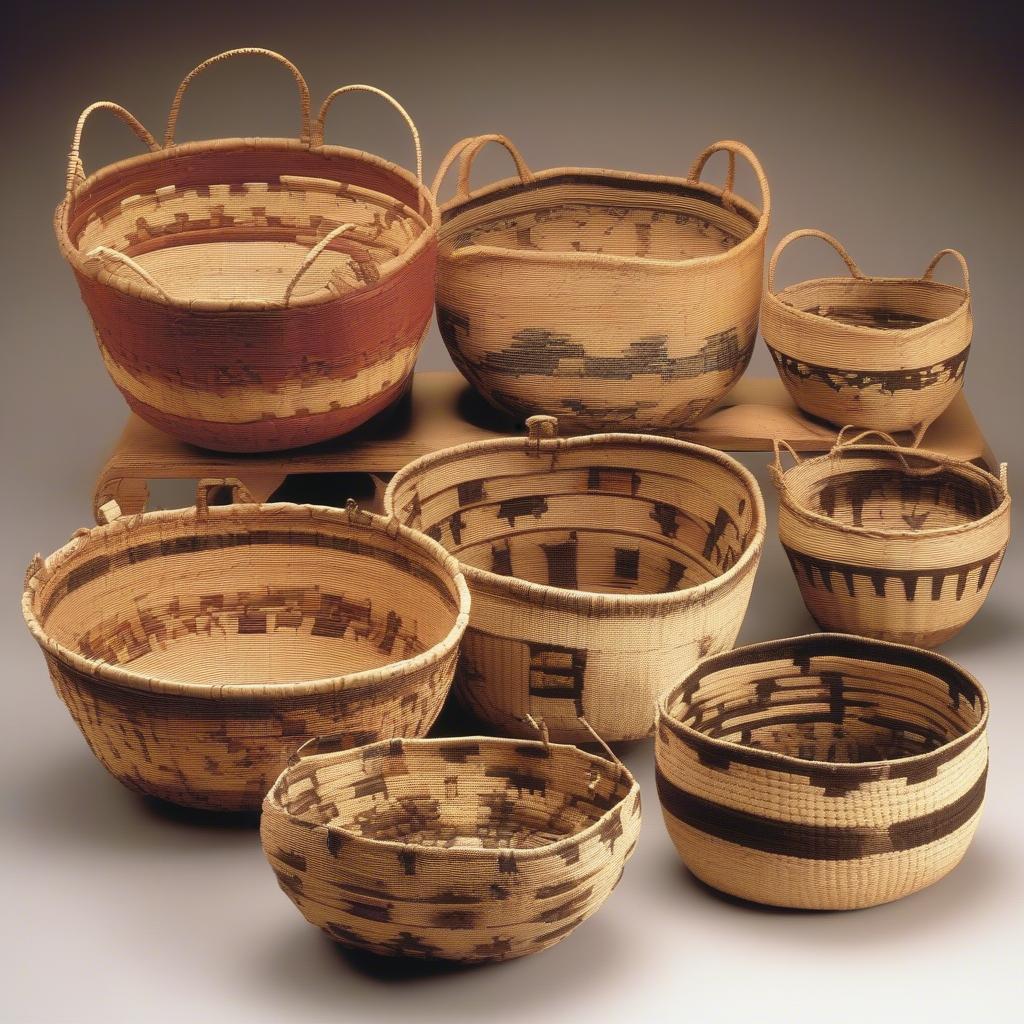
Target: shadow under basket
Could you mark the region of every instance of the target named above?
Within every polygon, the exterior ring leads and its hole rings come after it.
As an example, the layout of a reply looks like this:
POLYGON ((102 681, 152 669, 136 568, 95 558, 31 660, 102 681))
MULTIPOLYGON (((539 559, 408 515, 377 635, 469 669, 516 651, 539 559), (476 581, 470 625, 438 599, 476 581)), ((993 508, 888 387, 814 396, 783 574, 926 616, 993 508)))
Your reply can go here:
POLYGON ((978 612, 992 588, 1010 538, 1011 510, 1004 463, 999 478, 972 464, 936 453, 881 444, 849 443, 842 433, 833 450, 824 456, 800 460, 783 473, 779 444, 771 471, 779 494, 778 532, 808 610, 822 628, 924 647, 935 647, 957 634, 978 612))
POLYGON ((285 770, 264 802, 261 831, 264 850, 282 888, 308 920, 339 942, 381 954, 474 961, 504 960, 539 951, 561 940, 598 909, 616 885, 637 841, 640 825, 640 789, 624 766, 572 747, 542 742, 470 737, 457 739, 393 740, 354 750, 337 750, 330 738, 308 743, 285 770))
POLYGON ((981 814, 987 774, 987 697, 977 681, 953 662, 923 650, 844 635, 819 634, 744 647, 706 660, 661 699, 656 743, 657 785, 667 830, 688 869, 712 887, 749 901, 787 907, 829 910, 862 908, 898 899, 938 881, 960 862, 973 836, 981 814))
POLYGON ((53 683, 98 759, 129 788, 181 805, 229 811, 256 810, 291 753, 305 739, 331 730, 351 746, 400 735, 424 735, 448 694, 459 643, 468 618, 469 594, 455 560, 431 540, 366 512, 287 504, 208 506, 208 491, 233 481, 202 481, 196 508, 143 514, 80 532, 44 562, 38 555, 28 573, 22 611, 44 653, 53 683))

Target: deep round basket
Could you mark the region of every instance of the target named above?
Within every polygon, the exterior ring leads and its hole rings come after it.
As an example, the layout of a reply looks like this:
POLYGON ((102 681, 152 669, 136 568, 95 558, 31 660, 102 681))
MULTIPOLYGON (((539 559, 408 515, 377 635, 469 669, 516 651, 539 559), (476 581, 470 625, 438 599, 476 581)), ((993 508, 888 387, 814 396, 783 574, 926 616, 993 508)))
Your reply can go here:
POLYGON ((524 724, 529 715, 545 721, 556 739, 577 743, 590 738, 578 721, 583 715, 605 740, 637 739, 651 734, 657 696, 702 656, 731 647, 742 622, 763 545, 765 515, 760 491, 752 475, 730 456, 698 445, 645 435, 609 434, 563 439, 555 436, 556 422, 547 416, 529 420, 530 437, 470 443, 426 456, 403 468, 389 484, 384 505, 403 523, 426 532, 459 558, 473 595, 473 607, 458 669, 457 695, 482 720, 511 735, 533 735, 524 724))
POLYGON ((182 805, 223 810, 255 810, 296 747, 305 739, 330 730, 351 746, 389 737, 424 735, 438 714, 450 687, 459 643, 468 618, 469 594, 456 560, 428 538, 362 511, 286 504, 207 506, 206 491, 223 480, 202 484, 197 508, 141 514, 82 532, 44 561, 38 556, 30 568, 23 597, 23 616, 43 651, 55 687, 101 763, 131 789, 182 805))
POLYGON ((955 663, 927 651, 844 635, 820 634, 748 646, 705 660, 660 702, 656 747, 658 793, 669 834, 689 871, 716 889, 758 903, 822 910, 855 909, 899 899, 938 881, 958 864, 969 846, 981 814, 987 774, 987 698, 979 683, 955 663))
POLYGON ((353 750, 337 750, 332 741, 312 741, 287 767, 264 801, 261 829, 264 850, 282 888, 308 920, 341 943, 382 954, 475 961, 504 960, 543 950, 565 937, 601 906, 617 883, 637 841, 640 827, 640 793, 636 782, 622 765, 565 745, 470 736, 458 739, 396 740, 353 750))

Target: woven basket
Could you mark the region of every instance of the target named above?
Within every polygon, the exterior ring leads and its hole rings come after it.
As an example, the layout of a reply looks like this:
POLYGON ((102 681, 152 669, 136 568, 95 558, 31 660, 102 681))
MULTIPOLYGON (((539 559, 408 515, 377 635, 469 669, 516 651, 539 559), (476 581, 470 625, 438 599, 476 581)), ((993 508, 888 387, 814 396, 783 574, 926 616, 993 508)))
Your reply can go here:
POLYGON ((656 749, 658 791, 668 831, 688 869, 718 890, 759 903, 822 910, 862 908, 898 899, 938 881, 962 859, 980 818, 987 772, 987 698, 979 683, 954 663, 927 651, 837 634, 821 634, 749 646, 708 659, 663 698, 660 705, 656 749))
POLYGON ((339 942, 383 954, 472 961, 503 960, 539 951, 561 940, 598 909, 616 885, 635 846, 640 828, 640 790, 626 768, 570 746, 472 736, 458 739, 396 740, 341 752, 329 741, 315 741, 287 767, 263 804, 262 844, 281 886, 307 919, 339 942))
MULTIPOLYGON (((847 441, 843 431, 829 455, 802 460, 791 452, 797 465, 784 473, 778 442, 772 473, 779 495, 779 533, 808 610, 822 628, 924 647, 935 647, 958 633, 977 613, 993 585, 1011 534, 1011 511, 1004 463, 998 478, 973 464, 932 452, 858 442, 873 431, 847 441)), ((881 433, 880 438, 893 446, 894 440, 881 433)))
POLYGON ((528 714, 545 721, 556 739, 575 743, 589 738, 578 723, 582 714, 607 741, 641 738, 653 731, 656 697, 701 657, 733 645, 745 612, 763 544, 765 518, 761 495, 753 476, 728 455, 691 443, 642 435, 613 434, 564 439, 554 436, 556 421, 548 416, 529 419, 529 436, 465 444, 421 458, 397 473, 386 490, 385 506, 404 523, 427 532, 459 558, 474 598, 457 677, 457 695, 477 716, 503 732, 524 736, 522 721, 528 714))
POLYGON ((143 514, 81 532, 44 562, 38 555, 27 576, 22 608, 29 628, 43 649, 53 682, 97 757, 114 776, 131 788, 181 805, 226 810, 255 810, 300 741, 327 731, 340 732, 348 745, 427 732, 446 698, 468 613, 469 594, 454 558, 423 536, 365 512, 289 504, 208 506, 207 491, 225 481, 202 481, 196 508, 143 514))
POLYGON ((514 146, 501 135, 486 135, 457 142, 443 161, 433 187, 435 195, 450 164, 462 155, 456 198, 442 206, 438 270, 438 324, 456 366, 496 406, 518 417, 536 413, 557 415, 566 431, 608 430, 668 431, 689 423, 730 390, 747 366, 755 338, 761 297, 765 234, 770 214, 770 191, 757 157, 739 142, 719 141, 699 155, 686 179, 577 168, 531 172, 514 146), (469 174, 474 157, 491 140, 505 146, 515 162, 518 176, 469 193, 469 174), (736 156, 753 165, 762 192, 762 210, 733 194, 736 156), (706 160, 719 151, 729 153, 729 169, 724 189, 699 181, 706 160))
POLYGON ((406 388, 433 308, 437 207, 418 177, 376 156, 323 143, 325 117, 336 95, 356 90, 373 92, 394 105, 410 125, 421 175, 420 141, 408 114, 388 95, 368 86, 347 86, 330 94, 311 123, 308 87, 297 69, 284 58, 264 49, 231 50, 203 62, 183 80, 172 105, 163 148, 124 108, 104 101, 84 110, 73 139, 65 198, 55 213, 58 243, 75 274, 108 370, 134 411, 155 426, 185 441, 225 451, 267 451, 304 445, 344 434, 393 402, 406 388), (238 138, 176 144, 175 129, 183 94, 195 76, 214 63, 241 54, 270 56, 288 67, 299 87, 302 127, 299 140, 238 138), (131 127, 152 152, 105 167, 86 178, 78 155, 85 120, 97 109, 111 110, 131 127))
POLYGON ((919 437, 961 391, 972 332, 972 321, 968 269, 963 255, 948 248, 937 253, 921 278, 882 278, 865 276, 837 240, 821 231, 803 228, 782 239, 771 257, 761 315, 761 329, 782 379, 796 404, 805 412, 838 425, 850 424, 887 431, 915 430, 919 437), (853 276, 810 280, 775 291, 775 272, 781 252, 793 241, 806 236, 822 239, 837 251, 853 276), (963 287, 940 283, 932 278, 938 262, 948 254, 959 262, 964 278, 963 287))

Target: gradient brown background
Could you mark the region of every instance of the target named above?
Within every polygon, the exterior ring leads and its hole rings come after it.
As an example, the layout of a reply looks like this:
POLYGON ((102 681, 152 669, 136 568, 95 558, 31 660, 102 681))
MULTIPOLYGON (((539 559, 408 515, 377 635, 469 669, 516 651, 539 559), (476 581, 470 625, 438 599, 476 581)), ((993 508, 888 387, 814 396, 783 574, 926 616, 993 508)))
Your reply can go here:
MULTIPOLYGON (((228 47, 259 44, 287 54, 308 77, 315 103, 336 85, 363 80, 395 93, 420 124, 429 177, 449 144, 467 134, 500 130, 517 142, 531 166, 586 165, 683 175, 696 151, 717 138, 741 138, 761 156, 774 190, 769 247, 793 227, 818 226, 836 234, 869 274, 919 273, 938 248, 955 245, 968 255, 974 288, 975 337, 967 393, 998 457, 1009 461, 1012 491, 1024 465, 1021 435, 1021 5, 525 3, 335 3, 25 4, 6 22, 3 111, 3 432, 7 494, 0 548, 7 596, 3 612, 2 973, 0 1011, 11 1020, 419 1021, 660 1019, 793 1021, 1011 1019, 1019 1012, 1021 857, 1020 779, 1024 771, 1020 628, 1024 559, 1012 554, 982 615, 946 648, 989 687, 993 709, 989 801, 976 842, 961 867, 939 886, 895 905, 846 915, 776 912, 739 905, 698 886, 680 867, 660 821, 647 742, 624 752, 644 788, 646 822, 640 848, 606 909, 563 944, 533 959, 483 969, 402 968, 342 952, 304 923, 275 885, 252 829, 193 817, 137 799, 103 773, 55 697, 16 607, 24 567, 34 551, 50 552, 89 519, 92 481, 127 412, 102 366, 70 273, 59 258, 51 229, 74 121, 82 106, 101 97, 124 103, 159 137, 176 83, 198 61, 228 47)), ((296 133, 295 89, 284 70, 250 58, 217 67, 195 83, 184 104, 179 137, 296 133)), ((773 527, 742 638, 751 641, 811 630, 773 527)), ((411 162, 411 148, 400 120, 372 98, 355 96, 334 106, 327 138, 411 162)), ((100 116, 91 122, 83 152, 87 169, 137 151, 125 128, 100 116)), ((783 280, 832 271, 839 263, 808 241, 788 253, 783 280)), ((435 330, 420 359, 423 369, 450 365, 435 330)), ((479 159, 476 182, 508 173, 500 152, 479 159)), ((762 456, 747 457, 774 507, 762 456)), ((762 346, 750 372, 773 372, 762 346)), ((157 502, 183 501, 180 492, 160 491, 157 502)))

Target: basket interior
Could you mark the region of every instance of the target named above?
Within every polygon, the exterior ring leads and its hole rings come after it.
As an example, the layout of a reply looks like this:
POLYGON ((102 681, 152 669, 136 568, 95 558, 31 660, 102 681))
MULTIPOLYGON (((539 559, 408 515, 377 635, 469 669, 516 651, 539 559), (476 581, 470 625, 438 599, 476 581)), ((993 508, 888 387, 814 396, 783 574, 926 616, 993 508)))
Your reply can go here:
POLYGON ((996 480, 971 466, 936 462, 926 456, 905 455, 910 471, 884 449, 846 450, 840 458, 808 461, 788 472, 784 479, 793 499, 801 506, 831 519, 842 526, 888 531, 923 531, 953 528, 979 521, 997 509, 1006 497, 996 480))
MULTIPOLYGON (((332 241, 295 286, 295 297, 329 286, 343 293, 373 284, 389 271, 427 227, 408 184, 396 174, 376 173, 368 182, 356 159, 284 150, 254 150, 244 163, 245 178, 239 181, 238 154, 218 149, 219 161, 202 154, 148 163, 134 172, 125 170, 117 183, 101 182, 76 194, 70 225, 70 241, 83 255, 100 245, 125 253, 145 269, 171 296, 198 299, 259 299, 278 302, 309 250, 332 229, 348 222, 357 227, 332 241)), ((108 259, 103 267, 137 286, 140 279, 131 269, 108 259)))
POLYGON ((441 641, 456 623, 459 595, 451 576, 421 548, 343 523, 315 526, 309 516, 215 517, 206 523, 184 514, 112 533, 98 530, 88 535, 36 591, 33 607, 44 633, 63 646, 93 661, 126 667, 143 676, 169 681, 227 684, 287 683, 336 677, 413 657, 441 641))
POLYGON ((930 752, 970 732, 984 717, 984 700, 975 683, 949 663, 933 661, 929 656, 910 648, 892 648, 893 654, 870 650, 866 643, 859 655, 844 638, 824 637, 815 645, 749 659, 742 648, 725 659, 714 658, 714 665, 667 702, 670 716, 707 737, 807 760, 841 763, 892 760, 930 752))
POLYGON ((725 207, 717 193, 697 186, 624 179, 590 173, 565 173, 488 194, 485 204, 468 203, 453 210, 441 230, 440 247, 450 252, 471 245, 550 252, 600 253, 660 260, 681 260, 721 254, 754 232, 759 219, 747 206, 725 207))
POLYGON ((633 782, 614 765, 573 748, 520 743, 476 739, 386 743, 350 753, 316 757, 286 770, 278 795, 284 807, 302 807, 297 816, 318 825, 330 825, 369 839, 438 847, 528 849, 547 845, 578 834, 595 823, 629 794, 633 782), (314 801, 309 800, 309 765, 314 768, 314 801))
POLYGON ((525 441, 522 447, 489 447, 470 454, 425 462, 418 474, 405 476, 394 494, 394 507, 400 518, 438 540, 468 566, 545 585, 588 592, 653 594, 681 590, 713 580, 731 568, 754 539, 761 517, 759 499, 736 463, 719 461, 695 448, 627 441, 595 443, 570 444, 553 457, 551 448, 540 454, 525 441))
POLYGON ((939 282, 914 279, 835 278, 810 280, 778 291, 777 298, 783 303, 809 313, 845 324, 882 330, 904 330, 921 326, 949 317, 966 302, 966 292, 961 288, 939 282))

